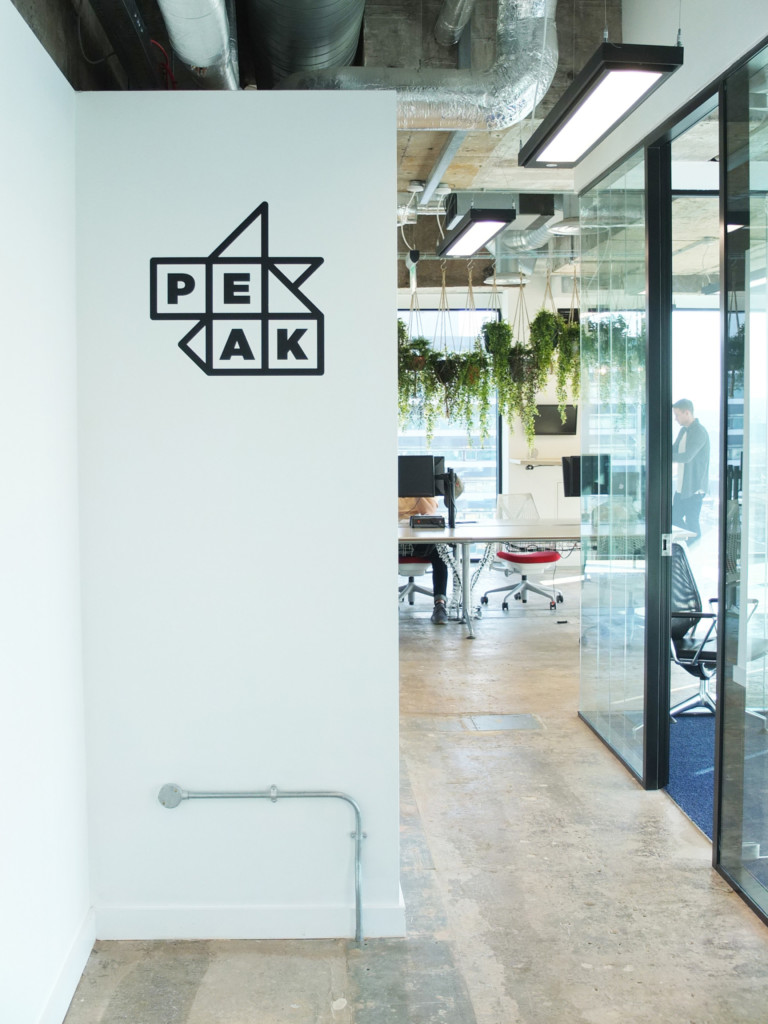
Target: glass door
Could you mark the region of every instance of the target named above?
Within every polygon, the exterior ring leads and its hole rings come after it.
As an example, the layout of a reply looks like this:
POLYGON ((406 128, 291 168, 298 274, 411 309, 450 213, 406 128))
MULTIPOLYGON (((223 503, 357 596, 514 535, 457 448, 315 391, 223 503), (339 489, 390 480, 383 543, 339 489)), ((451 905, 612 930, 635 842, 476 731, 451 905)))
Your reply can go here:
POLYGON ((711 840, 713 823, 715 736, 715 678, 717 639, 716 621, 719 572, 721 354, 720 275, 719 117, 714 96, 711 110, 671 142, 671 232, 672 310, 671 323, 672 417, 671 513, 673 553, 671 616, 672 658, 670 677, 669 770, 668 793, 711 840), (683 634, 690 621, 679 616, 680 585, 686 581, 698 592, 705 616, 683 634), (696 658, 699 644, 704 656, 696 658))
POLYGON ((581 256, 581 502, 584 579, 582 586, 580 716, 593 728, 639 778, 644 778, 645 711, 646 473, 646 219, 644 155, 639 151, 581 198, 582 249, 581 256))
POLYGON ((764 51, 725 81, 723 98, 724 110, 725 201, 724 210, 726 375, 723 495, 725 518, 724 542, 721 554, 724 568, 719 593, 721 608, 720 645, 718 801, 716 806, 714 863, 720 872, 764 917, 768 917, 768 619, 768 233, 768 51, 764 51))

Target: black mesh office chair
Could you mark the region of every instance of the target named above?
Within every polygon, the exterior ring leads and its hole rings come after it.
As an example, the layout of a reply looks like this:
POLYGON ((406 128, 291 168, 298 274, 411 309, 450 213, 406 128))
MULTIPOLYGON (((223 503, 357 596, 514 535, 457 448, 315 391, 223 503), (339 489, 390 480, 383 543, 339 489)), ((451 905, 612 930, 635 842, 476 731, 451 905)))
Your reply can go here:
POLYGON ((710 612, 704 612, 698 588, 689 563, 685 549, 680 543, 672 543, 671 615, 670 629, 672 661, 700 680, 698 693, 672 707, 669 712, 673 717, 698 708, 714 713, 715 703, 708 690, 708 682, 716 671, 717 643, 716 630, 717 614, 711 609, 716 602, 714 598, 710 602, 710 612))

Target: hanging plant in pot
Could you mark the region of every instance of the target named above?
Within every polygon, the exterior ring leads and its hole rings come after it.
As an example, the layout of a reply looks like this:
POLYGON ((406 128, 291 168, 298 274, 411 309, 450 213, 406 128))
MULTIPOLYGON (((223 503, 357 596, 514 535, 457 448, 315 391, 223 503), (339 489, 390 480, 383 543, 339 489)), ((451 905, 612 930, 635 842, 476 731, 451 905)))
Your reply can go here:
POLYGON ((489 435, 490 431, 491 400, 492 392, 490 361, 478 338, 471 351, 462 355, 460 369, 455 385, 453 400, 453 411, 454 417, 461 420, 465 426, 470 444, 472 434, 476 426, 482 443, 489 435))
POLYGON ((534 447, 535 435, 535 421, 537 414, 536 398, 541 386, 541 371, 536 351, 524 345, 516 345, 511 348, 508 359, 508 371, 510 383, 508 390, 508 406, 501 412, 510 423, 514 416, 519 416, 529 451, 534 447))
POLYGON ((555 363, 555 389, 561 420, 564 424, 566 417, 566 407, 568 403, 569 391, 574 402, 578 403, 580 395, 580 327, 578 322, 563 322, 559 335, 555 363))
POLYGON ((481 329, 484 346, 490 360, 490 386, 496 390, 499 413, 509 421, 509 412, 513 407, 515 400, 515 391, 513 379, 510 370, 510 354, 512 346, 513 336, 511 325, 504 320, 486 322, 481 329))
POLYGON ((410 421, 422 420, 424 400, 422 372, 426 363, 430 348, 430 341, 423 337, 409 338, 406 326, 402 319, 398 319, 398 410, 400 423, 403 427, 410 421))

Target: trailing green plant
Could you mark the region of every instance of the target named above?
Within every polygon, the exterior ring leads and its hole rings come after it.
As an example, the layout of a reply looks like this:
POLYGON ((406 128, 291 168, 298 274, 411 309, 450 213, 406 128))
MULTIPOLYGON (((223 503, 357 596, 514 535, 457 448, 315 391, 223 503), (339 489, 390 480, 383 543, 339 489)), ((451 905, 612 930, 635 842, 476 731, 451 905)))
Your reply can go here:
POLYGON ((453 417, 462 421, 466 428, 470 442, 476 419, 481 442, 489 436, 492 400, 491 369, 490 361, 478 338, 472 350, 464 355, 456 381, 453 402, 453 417))
POLYGON ((562 422, 565 422, 569 391, 574 403, 578 404, 580 393, 581 359, 580 354, 580 327, 579 322, 563 322, 558 339, 555 366, 555 387, 558 406, 562 422))
POLYGON ((410 421, 419 421, 423 416, 424 393, 422 373, 430 351, 430 341, 425 337, 409 338, 407 328, 402 319, 398 319, 397 325, 398 333, 398 410, 400 423, 403 427, 410 421))
POLYGON ((646 335, 644 318, 641 319, 639 331, 633 331, 625 316, 621 314, 610 314, 602 316, 589 317, 582 321, 580 341, 581 366, 586 386, 594 388, 601 403, 613 404, 621 411, 629 401, 639 400, 645 386, 646 335))
POLYGON ((512 346, 513 336, 511 325, 503 319, 484 323, 481 330, 484 346, 490 360, 490 384, 496 393, 499 413, 509 421, 511 411, 515 402, 515 387, 513 378, 510 372, 510 354, 512 346))
POLYGON ((491 378, 497 391, 500 414, 510 423, 519 417, 529 450, 533 447, 535 439, 536 400, 539 392, 545 387, 556 365, 555 354, 565 323, 555 314, 542 308, 531 321, 528 342, 513 344, 512 327, 505 321, 490 322, 482 327, 485 344, 492 361, 491 378))
POLYGON ((402 320, 398 320, 398 408, 400 424, 419 423, 424 425, 428 444, 432 440, 437 420, 442 417, 465 424, 469 441, 476 429, 483 441, 489 434, 492 403, 492 386, 490 378, 490 360, 478 340, 468 353, 435 351, 427 338, 409 338, 406 326, 402 320))

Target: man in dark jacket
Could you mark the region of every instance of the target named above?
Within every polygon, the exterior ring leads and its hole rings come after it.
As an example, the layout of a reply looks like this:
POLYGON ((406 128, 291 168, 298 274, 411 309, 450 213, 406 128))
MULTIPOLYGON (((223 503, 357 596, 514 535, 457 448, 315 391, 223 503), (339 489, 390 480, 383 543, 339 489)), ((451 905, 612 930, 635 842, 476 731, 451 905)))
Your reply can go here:
POLYGON ((694 406, 690 400, 682 399, 673 404, 673 416, 681 428, 673 445, 672 461, 680 466, 673 499, 672 524, 695 533, 691 540, 698 540, 701 535, 699 520, 702 503, 709 486, 710 441, 706 430, 694 415, 694 406))

